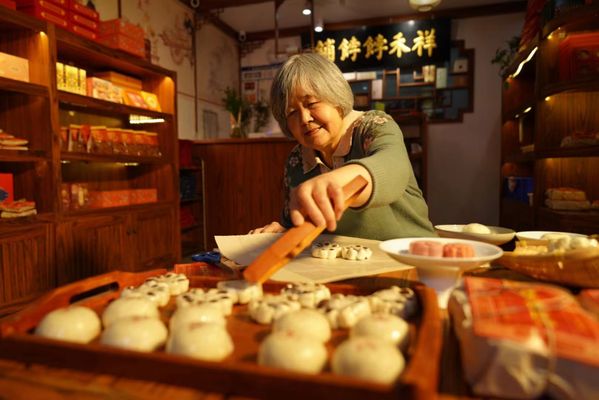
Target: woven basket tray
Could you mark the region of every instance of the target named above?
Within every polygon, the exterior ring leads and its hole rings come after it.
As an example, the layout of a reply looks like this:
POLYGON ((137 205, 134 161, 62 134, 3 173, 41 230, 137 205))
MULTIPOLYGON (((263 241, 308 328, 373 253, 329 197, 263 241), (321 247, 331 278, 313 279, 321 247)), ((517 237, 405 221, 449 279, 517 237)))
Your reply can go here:
POLYGON ((590 249, 583 249, 571 250, 559 255, 550 254, 544 255, 517 255, 512 252, 504 252, 504 254, 496 263, 510 269, 530 276, 539 280, 553 282, 573 286, 599 288, 599 248, 594 248, 590 249))

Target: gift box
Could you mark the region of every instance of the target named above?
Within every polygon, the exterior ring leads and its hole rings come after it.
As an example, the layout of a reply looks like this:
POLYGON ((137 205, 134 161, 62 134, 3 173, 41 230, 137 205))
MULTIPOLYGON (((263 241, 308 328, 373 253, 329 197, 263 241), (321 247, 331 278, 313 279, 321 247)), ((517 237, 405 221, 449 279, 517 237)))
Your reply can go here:
POLYGON ((72 24, 81 26, 82 27, 93 32, 97 35, 99 24, 98 22, 91 19, 85 17, 73 12, 69 12, 68 15, 69 20, 72 24))
POLYGON ((9 173, 0 173, 0 201, 3 202, 5 201, 10 202, 14 201, 14 181, 13 174, 9 173))
POLYGON ((100 36, 98 39, 98 41, 108 47, 109 47, 121 50, 139 57, 144 57, 145 53, 145 44, 143 40, 134 39, 130 37, 123 34, 119 34, 103 35, 100 29, 100 36))
POLYGON ((99 25, 99 35, 104 37, 105 36, 125 36, 132 39, 135 43, 141 43, 143 47, 145 37, 145 33, 143 28, 126 21, 122 19, 115 19, 107 21, 101 21, 99 25))
POLYGON ((17 0, 16 3, 19 10, 27 9, 31 9, 37 12, 45 11, 53 14, 58 17, 65 19, 67 15, 66 4, 59 2, 61 1, 39 0, 17 0))
POLYGON ((137 189, 131 190, 130 197, 130 204, 139 204, 152 203, 157 202, 157 189, 137 189))
POLYGON ((42 8, 37 7, 26 7, 24 8, 19 8, 19 11, 21 11, 31 15, 39 19, 45 20, 53 23, 60 28, 67 29, 68 23, 66 17, 66 13, 64 17, 57 15, 42 8))
POLYGON ((87 28, 87 27, 71 22, 69 22, 68 26, 68 30, 78 35, 86 38, 92 40, 96 41, 98 37, 96 32, 87 28))
POLYGON ((123 98, 126 105, 147 109, 149 108, 147 104, 145 102, 140 92, 128 90, 124 90, 124 96, 123 98))
POLYGON ((95 77, 88 77, 87 80, 87 95, 96 98, 110 101, 111 97, 111 92, 112 84, 108 81, 95 77))
POLYGON ((126 206, 131 204, 131 190, 109 190, 107 191, 90 191, 89 198, 89 206, 92 208, 102 208, 115 207, 126 206))
POLYGON ((7 78, 28 82, 29 82, 29 62, 27 59, 0 52, 0 76, 7 78))
POLYGON ((93 9, 88 7, 76 0, 63 0, 64 2, 68 1, 68 9, 73 12, 84 17, 96 22, 100 21, 99 20, 99 16, 98 12, 93 9))
POLYGON ((16 5, 15 1, 9 0, 0 0, 0 6, 3 6, 14 10, 16 9, 16 5))
POLYGON ((142 80, 135 78, 113 71, 106 71, 104 72, 99 72, 94 74, 94 76, 107 80, 120 87, 135 90, 142 91, 142 80))

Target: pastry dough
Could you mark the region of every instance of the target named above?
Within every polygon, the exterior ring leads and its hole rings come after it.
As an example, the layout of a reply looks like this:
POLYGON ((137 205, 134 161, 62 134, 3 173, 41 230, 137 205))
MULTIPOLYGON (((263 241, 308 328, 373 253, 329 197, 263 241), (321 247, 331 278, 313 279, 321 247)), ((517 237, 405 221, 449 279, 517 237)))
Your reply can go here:
POLYGON ((167 342, 166 351, 170 353, 184 355, 208 361, 221 361, 231 354, 234 349, 234 344, 227 330, 221 324, 207 323, 192 323, 172 332, 167 342))
POLYGON ((391 343, 370 337, 354 337, 342 343, 335 351, 332 358, 332 369, 334 373, 373 381, 384 384, 390 384, 394 382, 405 367, 405 361, 403 356, 397 348, 391 343))
POLYGON ((118 320, 133 317, 142 317, 159 318, 159 312, 157 308, 157 305, 149 300, 141 298, 124 298, 122 297, 113 301, 107 306, 102 315, 102 321, 105 329, 118 320))
POLYGON ((327 350, 322 342, 309 337, 302 336, 290 331, 272 333, 261 343, 258 354, 258 364, 263 365, 301 372, 315 374, 320 372, 326 363, 327 355, 327 350))
POLYGON ((143 284, 137 287, 131 286, 125 288, 121 293, 121 297, 126 298, 143 298, 151 301, 161 308, 167 305, 170 299, 170 291, 166 285, 152 284, 143 284))
POLYGON ((169 273, 155 277, 148 278, 145 283, 159 282, 163 282, 167 284, 171 295, 178 295, 185 292, 189 289, 189 279, 183 274, 173 273, 175 272, 169 272, 169 273))
POLYGON ((319 305, 318 310, 324 314, 333 329, 342 328, 350 328, 362 318, 371 313, 370 303, 366 297, 350 295, 337 294, 333 294, 330 299, 324 301, 319 305))
POLYGON ((196 304, 202 304, 204 303, 217 305, 226 316, 231 315, 233 306, 237 301, 238 297, 234 290, 215 289, 215 288, 204 290, 200 288, 194 288, 176 297, 176 302, 178 307, 185 307, 196 304))
POLYGON ((392 314, 404 319, 409 319, 417 313, 418 309, 418 305, 417 298, 414 292, 411 288, 392 286, 392 287, 378 291, 368 297, 370 304, 373 313, 379 313, 392 314))
POLYGON ((251 300, 248 305, 250 316, 253 320, 261 324, 269 324, 287 313, 298 310, 302 307, 299 302, 290 299, 283 295, 267 295, 260 299, 251 300))
POLYGON ((341 253, 342 257, 347 260, 352 260, 361 261, 368 260, 372 255, 372 250, 366 246, 355 244, 351 245, 343 246, 341 253))
POLYGON ((119 319, 102 332, 100 342, 104 344, 127 349, 132 350, 148 352, 152 351, 163 345, 167 338, 167 330, 164 324, 158 318, 138 317, 131 317, 129 318, 119 319))
POLYGON ((259 283, 251 283, 244 280, 229 280, 225 281, 221 281, 216 284, 218 289, 233 291, 237 294, 237 302, 241 304, 247 304, 250 300, 262 298, 263 294, 262 285, 259 283))
POLYGON ((287 297, 291 300, 298 301, 302 307, 311 308, 316 308, 321 301, 331 298, 331 294, 329 288, 322 284, 314 283, 291 283, 281 290, 281 294, 287 297))
POLYGON ((330 339, 331 335, 331 329, 329 323, 322 313, 312 309, 301 309, 286 314, 282 316, 274 321, 272 331, 275 332, 290 331, 302 337, 310 337, 324 343, 330 339))
POLYGON ((222 326, 226 326, 226 320, 220 307, 216 305, 207 303, 196 304, 181 308, 178 308, 170 319, 169 324, 171 331, 179 329, 193 323, 214 323, 222 326))
POLYGON ((36 328, 35 333, 37 335, 49 338, 80 343, 88 343, 100 334, 101 326, 100 320, 96 313, 90 308, 79 306, 69 306, 71 307, 57 309, 52 311, 45 315, 36 328))
POLYGON ((341 246, 337 243, 331 242, 324 242, 320 243, 314 243, 312 246, 312 256, 317 258, 328 259, 336 259, 340 255, 342 250, 341 246))

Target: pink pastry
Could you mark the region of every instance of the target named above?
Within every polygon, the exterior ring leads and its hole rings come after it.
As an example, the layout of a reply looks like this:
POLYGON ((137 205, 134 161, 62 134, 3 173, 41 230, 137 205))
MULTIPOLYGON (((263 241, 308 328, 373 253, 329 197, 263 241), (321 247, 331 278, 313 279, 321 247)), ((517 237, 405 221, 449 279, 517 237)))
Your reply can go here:
POLYGON ((474 257, 475 255, 474 249, 471 245, 462 243, 448 243, 443 246, 443 257, 456 258, 461 258, 474 257))
POLYGON ((409 250, 410 254, 417 255, 435 257, 443 257, 443 244, 434 241, 424 240, 418 240, 410 243, 409 250))

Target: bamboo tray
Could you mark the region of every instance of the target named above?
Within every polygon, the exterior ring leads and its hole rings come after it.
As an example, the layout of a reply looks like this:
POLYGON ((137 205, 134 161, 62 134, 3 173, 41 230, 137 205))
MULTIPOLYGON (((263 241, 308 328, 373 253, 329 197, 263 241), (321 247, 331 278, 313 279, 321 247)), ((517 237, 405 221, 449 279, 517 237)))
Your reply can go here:
MULTIPOLYGON (((18 313, 0 320, 0 357, 25 362, 139 379, 192 388, 210 392, 270 399, 346 399, 350 400, 379 399, 428 399, 436 397, 441 352, 442 330, 440 315, 434 290, 417 283, 412 286, 418 296, 421 314, 410 325, 410 346, 406 355, 407 364, 402 374, 394 385, 383 385, 331 373, 327 366, 323 372, 317 375, 298 373, 257 365, 256 360, 259 343, 271 328, 254 323, 247 317, 246 306, 235 306, 233 314, 227 318, 227 328, 235 345, 234 353, 223 362, 208 362, 166 353, 161 349, 150 353, 130 351, 99 344, 97 340, 89 344, 80 344, 53 340, 37 336, 31 333, 45 314, 54 309, 72 304, 88 306, 100 314, 111 299, 118 297, 121 289, 130 285, 140 285, 147 277, 162 274, 167 270, 155 270, 137 274, 117 271, 76 282, 53 290, 18 313)), ((332 292, 342 293, 367 294, 394 284, 400 285, 402 281, 390 278, 364 280, 365 284, 328 284, 332 292)), ((191 287, 213 287, 223 278, 193 275, 187 270, 191 287)), ((329 346, 329 352, 347 336, 347 331, 335 330, 329 346)), ((176 307, 172 297, 170 304, 161 309, 163 319, 166 323, 176 307)), ((265 292, 279 291, 283 284, 267 282, 263 285, 265 292)))

